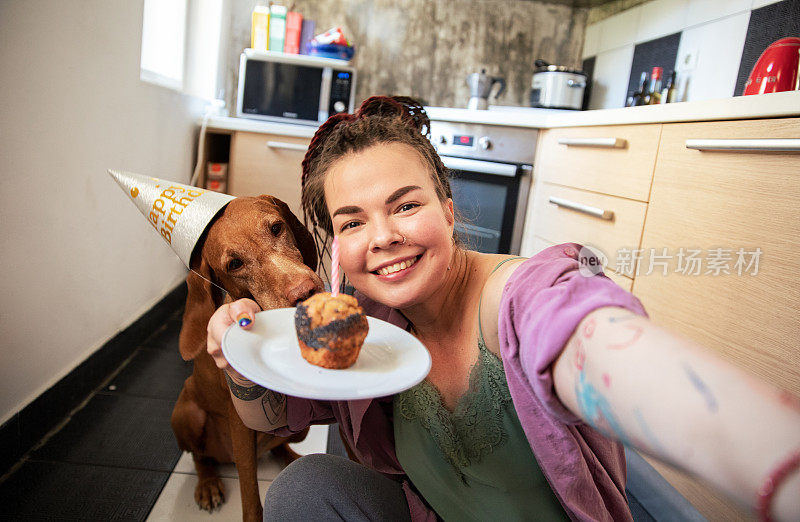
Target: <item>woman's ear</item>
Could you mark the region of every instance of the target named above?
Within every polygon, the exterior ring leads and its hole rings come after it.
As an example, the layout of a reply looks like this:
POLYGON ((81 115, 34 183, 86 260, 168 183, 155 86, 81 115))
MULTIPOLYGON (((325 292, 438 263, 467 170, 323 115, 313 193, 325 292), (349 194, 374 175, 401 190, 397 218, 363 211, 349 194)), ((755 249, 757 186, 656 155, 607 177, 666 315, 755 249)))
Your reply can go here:
POLYGON ((446 218, 449 226, 453 227, 455 219, 454 218, 454 207, 452 198, 448 198, 444 205, 446 218))

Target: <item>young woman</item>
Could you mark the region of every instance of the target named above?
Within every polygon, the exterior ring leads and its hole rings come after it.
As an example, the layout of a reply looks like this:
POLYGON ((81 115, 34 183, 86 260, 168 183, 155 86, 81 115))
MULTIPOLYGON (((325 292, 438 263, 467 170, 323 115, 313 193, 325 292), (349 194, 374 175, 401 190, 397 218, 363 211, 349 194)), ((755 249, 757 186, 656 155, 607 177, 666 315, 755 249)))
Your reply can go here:
POLYGON ((258 307, 252 300, 241 300, 219 308, 209 323, 208 351, 231 376, 233 401, 248 427, 284 435, 299 431, 311 424, 338 422, 360 463, 328 455, 305 456, 285 469, 271 485, 265 504, 265 519, 432 519, 437 515, 445 519, 632 520, 625 496, 624 443, 695 474, 768 519, 800 520, 800 409, 779 392, 710 355, 707 350, 652 325, 638 300, 602 274, 588 277, 579 271, 578 244, 551 246, 528 260, 466 250, 454 236, 455 215, 446 169, 424 134, 429 123, 421 107, 409 98, 370 97, 354 115, 336 115, 318 129, 303 163, 303 202, 306 218, 323 245, 334 234, 339 236, 341 266, 366 312, 407 329, 427 347, 433 360, 430 373, 420 385, 392 397, 355 401, 316 401, 283 396, 247 381, 226 363, 219 346, 224 330, 244 314, 251 320, 258 307))

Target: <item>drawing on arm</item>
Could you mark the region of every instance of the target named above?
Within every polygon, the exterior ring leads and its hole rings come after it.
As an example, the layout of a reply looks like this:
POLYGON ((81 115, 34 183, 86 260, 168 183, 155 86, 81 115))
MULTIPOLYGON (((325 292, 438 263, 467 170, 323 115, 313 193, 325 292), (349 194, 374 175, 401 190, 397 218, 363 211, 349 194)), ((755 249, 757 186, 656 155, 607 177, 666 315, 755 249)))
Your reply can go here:
POLYGON ((713 413, 716 413, 718 409, 718 404, 716 399, 708 387, 692 368, 688 364, 684 363, 684 368, 694 388, 702 395, 705 400, 708 410, 713 413))
POLYGON ((262 396, 267 390, 263 387, 259 385, 247 386, 243 386, 237 383, 226 373, 224 373, 228 385, 232 393, 237 398, 246 401, 252 401, 262 396))
POLYGON ((280 418, 286 407, 286 398, 284 394, 269 390, 262 398, 262 406, 266 417, 270 424, 275 424, 280 418))

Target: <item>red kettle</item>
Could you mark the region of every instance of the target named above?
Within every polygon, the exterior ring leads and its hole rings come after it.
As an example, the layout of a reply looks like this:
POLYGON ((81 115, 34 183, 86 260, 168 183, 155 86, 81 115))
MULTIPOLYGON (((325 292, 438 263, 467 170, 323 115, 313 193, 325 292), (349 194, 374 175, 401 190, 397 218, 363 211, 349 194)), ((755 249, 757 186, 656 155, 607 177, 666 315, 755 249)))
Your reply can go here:
POLYGON ((770 93, 800 89, 800 78, 798 74, 800 66, 800 37, 787 37, 773 42, 761 55, 757 61, 745 85, 744 95, 749 95, 770 93))

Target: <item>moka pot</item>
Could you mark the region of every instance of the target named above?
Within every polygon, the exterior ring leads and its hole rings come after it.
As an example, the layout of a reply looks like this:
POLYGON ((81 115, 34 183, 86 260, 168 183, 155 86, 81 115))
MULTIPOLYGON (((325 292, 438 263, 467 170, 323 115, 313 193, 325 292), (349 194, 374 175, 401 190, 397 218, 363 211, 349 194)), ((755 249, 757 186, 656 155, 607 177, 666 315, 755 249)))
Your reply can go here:
POLYGON ((467 76, 466 82, 470 90, 470 97, 467 108, 475 110, 484 110, 488 109, 489 99, 492 89, 495 84, 499 84, 499 88, 494 96, 495 100, 502 94, 505 89, 506 84, 504 78, 488 76, 483 68, 480 73, 473 73, 467 76))

